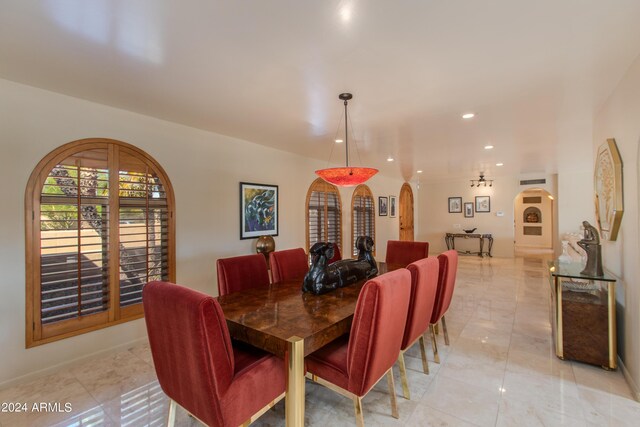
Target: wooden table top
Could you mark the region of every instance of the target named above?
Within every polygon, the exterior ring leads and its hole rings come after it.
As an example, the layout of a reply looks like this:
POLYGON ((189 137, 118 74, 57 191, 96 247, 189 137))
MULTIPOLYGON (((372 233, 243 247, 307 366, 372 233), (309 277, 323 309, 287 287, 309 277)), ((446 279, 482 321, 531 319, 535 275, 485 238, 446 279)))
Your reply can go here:
POLYGON ((284 358, 287 339, 294 336, 304 339, 304 352, 306 356, 344 334, 349 332, 358 297, 365 280, 320 296, 302 292, 300 280, 233 293, 217 297, 224 313, 231 337, 270 352, 284 358))

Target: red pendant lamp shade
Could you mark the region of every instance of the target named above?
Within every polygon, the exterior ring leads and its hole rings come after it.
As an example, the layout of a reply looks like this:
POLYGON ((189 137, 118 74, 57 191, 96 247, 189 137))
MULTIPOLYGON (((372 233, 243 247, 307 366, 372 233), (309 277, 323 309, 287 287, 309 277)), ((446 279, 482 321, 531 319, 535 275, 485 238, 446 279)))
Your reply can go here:
POLYGON ((314 172, 327 182, 337 186, 347 187, 359 185, 365 182, 379 171, 373 168, 359 167, 349 167, 349 160, 348 137, 348 121, 347 110, 348 100, 352 99, 352 94, 348 93, 341 93, 338 98, 344 101, 345 115, 345 138, 346 160, 346 167, 328 168, 317 170, 314 172))
POLYGON ((315 173, 326 181, 337 186, 342 186, 346 187, 358 185, 366 181, 378 172, 378 170, 373 168, 357 167, 341 167, 337 168, 330 168, 318 170, 315 173))

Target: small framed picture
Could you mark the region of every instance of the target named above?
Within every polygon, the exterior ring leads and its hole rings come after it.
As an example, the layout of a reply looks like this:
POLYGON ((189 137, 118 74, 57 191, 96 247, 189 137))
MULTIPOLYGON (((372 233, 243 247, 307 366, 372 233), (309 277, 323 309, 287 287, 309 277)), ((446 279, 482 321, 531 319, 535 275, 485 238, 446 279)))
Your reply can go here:
POLYGON ((474 217, 474 209, 473 202, 465 202, 464 205, 464 217, 466 218, 470 218, 474 217))
POLYGON ((240 182, 240 239, 250 239, 265 235, 278 236, 278 185, 271 185, 240 182))
POLYGON ((379 205, 378 203, 379 209, 379 216, 387 216, 388 214, 388 197, 384 196, 379 196, 379 205))
POLYGON ((475 199, 475 212, 478 213, 486 213, 490 212, 490 196, 476 196, 475 199))
POLYGON ((451 213, 461 213, 462 211, 462 197, 449 197, 448 200, 448 212, 451 213))
POLYGON ((389 196, 389 216, 392 217, 396 217, 396 196, 389 196))

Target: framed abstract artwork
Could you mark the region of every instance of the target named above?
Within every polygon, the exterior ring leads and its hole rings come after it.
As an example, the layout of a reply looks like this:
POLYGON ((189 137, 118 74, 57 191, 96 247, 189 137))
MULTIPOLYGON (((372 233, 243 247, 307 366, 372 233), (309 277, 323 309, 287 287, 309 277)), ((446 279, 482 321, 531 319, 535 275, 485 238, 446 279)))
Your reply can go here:
POLYGON ((451 213, 461 213, 462 211, 462 197, 449 197, 448 200, 448 212, 451 213))
POLYGON ((240 239, 248 239, 267 235, 278 236, 278 186, 271 185, 240 182, 240 239))
POLYGON ((384 196, 379 196, 379 216, 387 216, 388 214, 388 198, 384 196))
POLYGON ((622 161, 615 141, 612 137, 599 147, 596 158, 594 174, 594 182, 596 217, 596 221, 602 238, 606 240, 616 241, 624 211, 623 198, 622 161))
POLYGON ((470 218, 474 217, 474 209, 473 202, 465 202, 464 205, 464 217, 466 218, 470 218))
POLYGON ((490 212, 490 196, 475 196, 475 212, 478 213, 486 213, 490 212))

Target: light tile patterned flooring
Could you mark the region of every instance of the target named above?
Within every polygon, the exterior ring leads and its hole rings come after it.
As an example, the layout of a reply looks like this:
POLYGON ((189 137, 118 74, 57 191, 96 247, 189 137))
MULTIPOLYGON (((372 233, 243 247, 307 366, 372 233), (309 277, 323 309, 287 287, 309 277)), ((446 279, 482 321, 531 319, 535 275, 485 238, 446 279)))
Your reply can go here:
MULTIPOLYGON (((417 346, 409 350, 407 360, 412 400, 403 400, 397 369, 395 370, 400 419, 391 418, 386 381, 381 381, 364 399, 365 425, 372 426, 635 426, 640 423, 640 404, 633 400, 629 388, 620 372, 607 372, 597 367, 556 359, 552 348, 548 300, 548 280, 543 260, 528 258, 509 259, 461 257, 453 303, 446 317, 451 343, 448 347, 444 345, 442 334, 438 336, 441 364, 435 364, 429 349, 431 375, 423 375, 417 346)), ((70 402, 73 409, 71 413, 0 413, 0 426, 160 426, 166 423, 168 402, 157 383, 147 343, 139 344, 129 350, 83 362, 51 375, 0 391, 0 402, 70 402)), ((352 401, 307 381, 306 424, 311 426, 354 425, 352 401)), ((284 401, 255 422, 256 426, 284 426, 284 401)), ((198 424, 181 409, 178 413, 178 426, 189 426, 198 424)))

